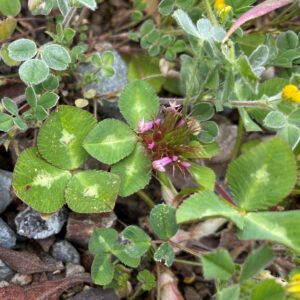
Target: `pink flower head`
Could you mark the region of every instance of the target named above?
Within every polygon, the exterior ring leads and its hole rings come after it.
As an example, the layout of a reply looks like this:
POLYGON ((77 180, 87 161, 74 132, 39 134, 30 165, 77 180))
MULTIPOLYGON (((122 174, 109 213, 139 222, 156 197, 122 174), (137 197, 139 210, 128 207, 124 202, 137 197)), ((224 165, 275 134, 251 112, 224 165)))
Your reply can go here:
POLYGON ((154 124, 158 126, 160 125, 161 121, 161 119, 158 119, 154 121, 154 124))
POLYGON ((170 158, 168 157, 164 157, 158 160, 153 161, 152 163, 152 167, 156 170, 161 171, 159 172, 164 172, 166 171, 165 166, 173 162, 174 161, 170 158))
POLYGON ((175 162, 178 160, 178 156, 174 156, 176 155, 172 156, 172 161, 175 162))
POLYGON ((186 123, 187 122, 183 119, 181 119, 178 124, 177 127, 177 128, 180 127, 184 126, 186 123))
POLYGON ((189 162, 185 161, 181 161, 180 164, 180 165, 186 169, 188 169, 191 165, 189 162))
POLYGON ((144 118, 138 122, 138 131, 139 133, 143 133, 153 128, 154 123, 153 121, 147 122, 145 124, 144 118))

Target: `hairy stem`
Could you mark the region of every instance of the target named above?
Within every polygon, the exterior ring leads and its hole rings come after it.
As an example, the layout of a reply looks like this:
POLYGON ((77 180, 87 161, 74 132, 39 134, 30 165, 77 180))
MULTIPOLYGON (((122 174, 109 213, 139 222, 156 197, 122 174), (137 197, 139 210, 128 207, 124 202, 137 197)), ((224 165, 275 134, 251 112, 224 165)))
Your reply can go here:
POLYGON ((141 190, 136 193, 147 205, 150 209, 154 207, 155 205, 154 201, 143 191, 141 190))

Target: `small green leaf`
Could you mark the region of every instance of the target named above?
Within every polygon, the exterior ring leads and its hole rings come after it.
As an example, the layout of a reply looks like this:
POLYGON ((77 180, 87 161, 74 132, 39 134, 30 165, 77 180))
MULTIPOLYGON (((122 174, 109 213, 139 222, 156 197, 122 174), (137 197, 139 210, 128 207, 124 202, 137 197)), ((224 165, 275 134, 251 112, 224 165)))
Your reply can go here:
POLYGON ((125 88, 121 94, 119 101, 120 110, 122 114, 129 124, 131 128, 136 129, 138 126, 139 121, 143 120, 146 122, 155 119, 159 111, 159 101, 157 96, 151 86, 147 83, 141 80, 136 80, 130 82, 125 88))
POLYGON ((67 171, 62 170, 50 165, 40 157, 36 148, 29 148, 23 151, 19 157, 14 170, 13 179, 13 187, 16 194, 23 201, 34 209, 46 213, 53 213, 62 207, 65 201, 64 198, 65 189, 68 182, 72 175, 67 171))
POLYGON ((216 123, 212 121, 208 121, 202 124, 201 125, 201 131, 199 135, 198 136, 199 140, 204 143, 211 143, 215 141, 219 133, 219 131, 218 127, 216 123))
POLYGON ((41 60, 37 59, 30 59, 23 63, 19 69, 19 73, 21 80, 25 82, 28 86, 30 84, 34 84, 36 85, 42 82, 48 77, 49 73, 49 69, 45 62, 41 60))
POLYGON ((84 149, 82 145, 85 137, 96 124, 96 121, 91 114, 81 109, 70 106, 59 106, 58 111, 51 114, 50 116, 40 129, 37 142, 38 148, 43 158, 53 165, 63 169, 75 169, 81 166, 89 154, 84 149))
POLYGON ((98 160, 104 163, 109 164, 113 164, 119 161, 129 155, 134 149, 137 141, 137 137, 135 133, 125 123, 118 120, 112 119, 106 119, 98 124, 87 136, 84 141, 83 145, 87 152, 92 156, 98 160))
POLYGON ((92 213, 109 212, 113 210, 118 193, 119 189, 120 181, 117 175, 102 171, 90 170, 76 173, 69 182, 67 187, 65 196, 67 204, 73 211, 81 213, 92 213))
POLYGON ((90 9, 93 10, 95 10, 97 8, 97 4, 95 0, 78 0, 78 2, 90 9))
POLYGON ((114 53, 111 51, 105 51, 101 56, 101 58, 103 65, 109 66, 113 66, 115 59, 114 53))
POLYGON ((288 143, 293 150, 294 150, 299 143, 300 139, 300 130, 297 126, 293 125, 289 125, 281 129, 277 132, 279 137, 280 137, 288 143))
POLYGON ((272 279, 266 279, 268 280, 261 281, 254 289, 251 296, 250 300, 265 300, 269 299, 276 300, 282 300, 286 299, 284 287, 278 283, 274 282, 276 281, 272 279))
POLYGON ((111 261, 111 257, 109 254, 101 253, 100 254, 96 254, 96 255, 93 261, 91 269, 91 273, 92 279, 95 284, 101 285, 105 285, 109 284, 113 280, 114 274, 114 266, 111 261))
POLYGON ((141 260, 139 256, 132 256, 128 254, 128 253, 122 244, 117 244, 113 246, 112 253, 124 264, 132 268, 137 268, 140 264, 141 260))
POLYGON ((268 46, 264 45, 259 45, 253 52, 249 58, 249 61, 251 65, 254 69, 265 65, 267 62, 268 61, 270 52, 268 46))
POLYGON ((21 9, 21 5, 20 0, 1 0, 0 3, 0 11, 3 15, 8 16, 16 16, 20 13, 21 9))
POLYGON ((235 266, 227 250, 223 249, 221 249, 214 252, 211 252, 207 254, 202 254, 201 259, 203 266, 204 278, 207 280, 213 279, 216 280, 227 281, 233 274, 235 270, 235 266))
POLYGON ((109 66, 106 66, 101 69, 101 74, 105 77, 109 77, 107 78, 111 77, 115 75, 115 69, 113 67, 109 66))
POLYGON ((164 264, 168 267, 170 267, 173 263, 175 256, 174 250, 173 249, 171 245, 167 242, 164 243, 163 242, 155 252, 153 257, 155 261, 160 262, 164 261, 164 264))
POLYGON ((14 125, 13 118, 10 116, 4 113, 0 112, 0 131, 8 132, 13 126, 14 125))
POLYGON ((167 240, 170 238, 175 235, 179 228, 180 227, 176 224, 176 220, 175 215, 176 211, 173 207, 163 204, 159 204, 154 207, 151 211, 150 218, 150 223, 152 228, 155 233, 160 239, 167 240))
POLYGON ((250 279, 257 274, 262 270, 267 267, 274 258, 274 254, 272 250, 268 247, 266 246, 262 246, 261 248, 257 249, 250 254, 248 256, 244 263, 240 277, 240 282, 246 281, 246 280, 250 279))
POLYGON ((129 156, 112 166, 111 172, 116 174, 120 176, 121 180, 121 185, 119 194, 123 197, 128 196, 142 189, 149 183, 151 176, 151 162, 147 155, 143 146, 139 144, 137 144, 135 149, 133 153, 129 156))
POLYGON ((45 87, 43 88, 49 91, 53 91, 57 89, 59 86, 59 80, 57 76, 50 74, 46 80, 42 82, 42 86, 45 87))
POLYGON ((118 238, 118 233, 115 229, 109 228, 95 228, 93 232, 89 241, 89 250, 92 254, 103 253, 107 253, 111 252, 111 250, 116 243, 118 238))
POLYGON ((222 291, 218 291, 217 296, 217 300, 240 300, 240 286, 238 285, 234 285, 230 286, 221 290, 222 291))
POLYGON ((142 290, 146 291, 150 291, 155 288, 156 284, 156 280, 154 275, 149 271, 147 270, 142 270, 144 271, 140 271, 137 276, 138 281, 142 284, 141 285, 142 290))
POLYGON ((173 10, 174 6, 174 2, 176 1, 173 0, 162 0, 159 5, 159 13, 164 16, 167 16, 171 14, 173 10))
POLYGON ((299 44, 299 40, 297 34, 294 32, 290 30, 288 30, 288 31, 280 33, 277 38, 277 47, 282 50, 296 49, 297 48, 299 44))
POLYGON ((45 92, 40 98, 38 102, 38 104, 42 106, 45 109, 49 109, 54 107, 58 103, 59 97, 58 95, 52 92, 45 92))
POLYGON ((213 191, 215 187, 216 176, 213 170, 207 167, 199 165, 195 163, 192 163, 188 170, 190 173, 194 178, 197 183, 198 184, 206 189, 213 191))
POLYGON ((26 100, 30 106, 34 108, 35 106, 36 108, 37 102, 37 97, 35 91, 33 87, 27 87, 25 91, 25 94, 26 100))
POLYGON ((295 110, 291 113, 289 114, 288 118, 288 122, 293 125, 300 126, 300 109, 297 109, 295 110))
POLYGON ((50 44, 43 47, 43 48, 41 52, 41 56, 43 60, 47 64, 49 68, 60 71, 66 70, 68 66, 71 62, 71 58, 67 50, 63 47, 57 44, 50 44))
POLYGON ((27 130, 28 128, 28 127, 25 121, 19 116, 16 117, 15 118, 14 116, 13 121, 17 128, 23 131, 27 130))
POLYGON ((287 119, 285 115, 282 112, 278 111, 271 111, 265 118, 263 122, 266 127, 273 129, 279 129, 285 127, 287 124, 287 119))
POLYGON ((40 105, 37 105, 35 112, 35 113, 37 120, 41 121, 45 120, 48 116, 48 114, 44 107, 40 105))
POLYGON ((58 7, 63 16, 65 17, 68 13, 70 9, 69 2, 69 0, 56 0, 57 2, 58 7))
POLYGON ((300 211, 288 211, 286 212, 268 212, 250 213, 246 214, 245 218, 245 222, 243 230, 239 230, 238 234, 240 239, 245 240, 266 240, 276 242, 284 245, 300 254, 300 237, 298 233, 297 229, 300 225, 300 211))
POLYGON ((182 223, 198 221, 204 218, 220 217, 224 217, 229 219, 235 223, 239 228, 243 228, 243 218, 236 209, 217 197, 213 192, 209 191, 198 193, 191 196, 181 204, 176 213, 177 222, 180 224, 182 223))
POLYGON ((15 116, 19 115, 18 114, 18 107, 16 103, 11 99, 7 97, 4 97, 2 100, 2 104, 6 111, 15 116))
POLYGON ((228 182, 230 188, 238 205, 242 208, 248 211, 265 210, 275 205, 290 193, 296 182, 296 162, 293 153, 287 144, 279 138, 272 138, 260 144, 241 156, 230 164, 227 174, 228 182))
POLYGON ((142 229, 137 226, 132 225, 127 227, 126 227, 121 234, 122 240, 123 241, 125 242, 124 249, 129 256, 135 257, 139 257, 143 255, 147 252, 151 245, 151 239, 148 234, 145 233, 142 229))
POLYGON ((31 40, 27 39, 19 39, 9 44, 8 49, 10 58, 16 61, 24 61, 29 59, 36 55, 37 49, 35 42, 31 40))
POLYGON ((207 121, 213 117, 215 111, 212 105, 207 103, 199 103, 193 107, 192 114, 195 118, 201 122, 207 121))
POLYGON ((240 73, 244 82, 250 90, 254 92, 255 93, 257 92, 258 84, 259 77, 256 74, 251 65, 247 56, 243 55, 239 57, 237 61, 236 60, 238 70, 240 73))

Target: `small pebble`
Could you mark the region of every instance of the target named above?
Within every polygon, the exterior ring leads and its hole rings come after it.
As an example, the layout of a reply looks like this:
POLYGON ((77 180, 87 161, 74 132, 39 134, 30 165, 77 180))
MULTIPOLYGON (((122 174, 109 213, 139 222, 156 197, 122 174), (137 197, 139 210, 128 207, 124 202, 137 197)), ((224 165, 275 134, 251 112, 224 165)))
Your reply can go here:
POLYGON ((15 220, 17 227, 17 232, 19 235, 34 239, 44 239, 60 232, 63 226, 67 219, 67 212, 65 208, 63 208, 57 212, 53 214, 46 219, 41 218, 40 213, 28 207, 23 211, 18 214, 15 220))
POLYGON ((80 256, 78 252, 72 244, 65 240, 63 240, 55 243, 52 247, 52 256, 58 260, 66 263, 69 262, 73 263, 74 264, 79 264, 80 262, 80 256))
POLYGON ((0 213, 4 212, 8 206, 12 201, 10 191, 12 179, 12 172, 4 171, 5 170, 0 170, 0 213))
POLYGON ((16 245, 16 235, 14 231, 4 222, 2 218, 0 218, 0 247, 7 248, 9 248, 10 249, 15 247, 16 245))
POLYGON ((74 264, 69 262, 66 265, 66 277, 67 277, 81 273, 84 273, 85 271, 84 267, 78 264, 74 264))
POLYGON ((10 281, 10 279, 14 276, 15 272, 8 267, 1 259, 0 261, 0 281, 10 281))
POLYGON ((30 284, 32 281, 32 275, 28 274, 24 275, 26 274, 22 274, 16 273, 18 274, 15 274, 11 280, 11 282, 20 286, 24 286, 30 284))

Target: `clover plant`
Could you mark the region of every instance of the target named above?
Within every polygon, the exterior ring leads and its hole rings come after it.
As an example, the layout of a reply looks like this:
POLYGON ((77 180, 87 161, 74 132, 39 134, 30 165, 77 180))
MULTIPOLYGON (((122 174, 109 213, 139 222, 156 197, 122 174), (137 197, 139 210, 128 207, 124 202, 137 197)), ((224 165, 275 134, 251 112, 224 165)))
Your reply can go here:
POLYGON ((97 95, 96 91, 89 89, 90 83, 102 84, 98 76, 111 77, 117 73, 114 67, 115 57, 112 51, 92 52, 89 44, 87 28, 81 18, 86 10, 96 10, 96 0, 28 0, 28 7, 32 15, 52 16, 42 43, 24 35, 16 40, 13 36, 22 6, 20 0, 0 0, 0 11, 4 18, 0 22, 1 58, 4 64, 17 68, 19 78, 25 84, 24 93, 18 98, 2 97, 0 109, 0 130, 4 132, 5 146, 13 142, 18 158, 14 169, 12 185, 17 197, 29 206, 42 213, 54 213, 66 204, 70 210, 80 213, 101 213, 113 211, 118 197, 124 198, 137 193, 151 209, 143 226, 128 224, 121 230, 114 228, 95 228, 89 242, 89 251, 94 257, 91 269, 92 280, 96 284, 119 291, 127 290, 128 281, 133 278, 135 290, 130 300, 156 288, 160 292, 161 270, 172 267, 174 263, 184 263, 202 267, 204 279, 215 281, 215 298, 219 300, 249 299, 254 300, 272 299, 281 300, 299 297, 300 275, 295 271, 287 280, 279 282, 278 278, 266 270, 277 255, 274 244, 280 244, 295 262, 300 253, 300 212, 291 205, 290 195, 299 195, 300 89, 299 63, 300 59, 299 33, 292 28, 282 31, 282 24, 297 14, 299 1, 285 0, 268 0, 256 5, 254 0, 205 0, 201 1, 163 0, 157 6, 157 17, 151 18, 146 1, 140 0, 133 1, 129 28, 137 29, 126 33, 126 38, 136 42, 151 56, 158 56, 148 63, 148 55, 133 57, 129 70, 129 83, 116 93, 120 118, 104 118, 98 122, 98 101, 112 95, 97 95), (220 218, 226 222, 240 240, 257 241, 255 248, 243 261, 236 261, 229 251, 220 247, 210 251, 196 251, 186 242, 198 236, 188 224, 220 218), (223 118, 234 112, 238 123, 237 137, 224 180, 204 163, 219 153, 218 141, 222 132, 218 127, 219 115, 223 118), (247 22, 284 6, 288 7, 273 20, 273 29, 265 33, 262 27, 251 35, 241 27, 247 22), (19 155, 16 136, 28 130, 34 131, 36 136, 32 144, 19 155), (161 198, 155 202, 144 191, 151 180, 161 187, 161 198), (241 145, 245 132, 265 133, 264 138, 241 145), (189 177, 194 181, 190 186, 176 189, 174 183, 178 173, 182 178, 189 177), (91 63, 92 71, 78 75, 78 66, 83 63, 91 63), (195 257, 194 262, 180 259, 181 251, 195 257), (89 162, 92 158, 101 163, 98 168, 91 168, 89 162), (73 18, 82 7, 82 15, 73 18), (83 98, 73 99, 74 94, 83 98), (228 192, 221 186, 228 185, 228 192), (269 77, 270 70, 276 73, 269 77))

